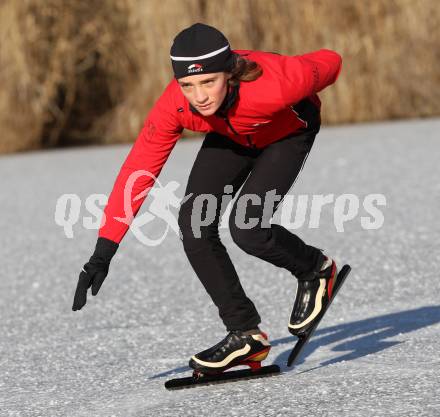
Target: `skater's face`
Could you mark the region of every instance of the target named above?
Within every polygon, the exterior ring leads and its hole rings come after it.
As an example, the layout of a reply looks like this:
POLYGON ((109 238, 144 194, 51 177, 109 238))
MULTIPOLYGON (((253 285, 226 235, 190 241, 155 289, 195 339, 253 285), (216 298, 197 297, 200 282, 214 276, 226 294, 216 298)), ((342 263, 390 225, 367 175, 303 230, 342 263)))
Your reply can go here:
POLYGON ((231 78, 231 74, 224 72, 217 72, 219 73, 205 74, 197 74, 177 79, 182 92, 191 104, 204 116, 209 116, 214 114, 221 105, 227 93, 228 85, 228 79, 231 78))

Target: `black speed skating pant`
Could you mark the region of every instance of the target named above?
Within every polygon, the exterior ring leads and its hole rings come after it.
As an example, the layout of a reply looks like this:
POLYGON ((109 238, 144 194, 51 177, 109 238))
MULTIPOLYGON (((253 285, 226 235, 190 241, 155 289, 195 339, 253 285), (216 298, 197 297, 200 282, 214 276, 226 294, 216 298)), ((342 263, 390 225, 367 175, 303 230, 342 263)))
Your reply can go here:
POLYGON ((239 188, 243 185, 240 194, 234 202, 229 220, 229 227, 232 239, 239 247, 247 253, 286 269, 299 279, 308 279, 312 271, 319 269, 324 259, 321 250, 306 244, 297 236, 280 225, 268 223, 280 203, 293 184, 302 167, 313 144, 316 135, 320 127, 294 134, 269 145, 262 149, 252 149, 244 147, 221 135, 214 133, 207 134, 196 158, 189 177, 185 195, 194 194, 181 205, 178 219, 184 250, 192 267, 208 293, 219 310, 219 314, 228 331, 235 330, 248 330, 254 328, 262 321, 252 301, 246 296, 230 258, 219 237, 218 226, 225 209, 220 202, 225 195, 225 185, 232 185, 232 196, 236 195, 239 188), (194 217, 196 228, 192 227, 191 216, 195 199, 202 194, 207 194, 217 197, 217 206, 211 214, 214 219, 210 224, 201 227, 197 220, 208 215, 209 207, 207 200, 202 207, 202 214, 194 217), (241 196, 251 194, 261 197, 261 204, 255 204, 256 200, 248 201, 245 213, 247 223, 249 219, 258 219, 258 225, 251 228, 244 228, 236 224, 237 204, 241 196), (264 199, 267 192, 275 190, 282 200, 276 202, 264 212, 264 199))

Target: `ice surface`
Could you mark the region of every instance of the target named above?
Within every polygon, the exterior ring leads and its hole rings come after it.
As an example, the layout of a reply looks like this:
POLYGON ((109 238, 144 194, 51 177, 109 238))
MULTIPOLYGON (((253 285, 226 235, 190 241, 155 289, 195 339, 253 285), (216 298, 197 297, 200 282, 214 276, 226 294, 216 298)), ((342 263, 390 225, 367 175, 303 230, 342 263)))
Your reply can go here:
MULTIPOLYGON (((84 200, 91 193, 109 193, 120 166, 129 150, 129 146, 91 147, 26 153, 0 157, 0 227, 1 243, 0 314, 0 416, 156 416, 440 416, 440 357, 439 353, 440 319, 439 247, 440 235, 440 118, 408 121, 322 128, 302 173, 290 194, 356 194, 361 202, 359 215, 345 224, 344 233, 337 233, 333 221, 333 204, 323 210, 319 228, 295 230, 306 242, 325 249, 341 263, 350 263, 354 269, 303 355, 297 367, 289 371, 284 365, 294 339, 286 330, 296 286, 289 273, 244 253, 232 243, 227 230, 220 232, 249 296, 253 299, 263 319, 262 328, 268 332, 274 346, 266 363, 279 363, 285 372, 278 377, 172 392, 163 389, 166 379, 190 374, 186 365, 191 355, 219 341, 226 334, 215 309, 191 269, 178 237, 171 231, 160 245, 147 248, 128 233, 113 261, 111 271, 98 296, 91 299, 81 312, 70 311, 78 273, 93 251, 97 231, 83 228, 84 200), (56 200, 64 193, 76 193, 81 199, 80 221, 73 227, 74 238, 69 240, 54 219, 56 200), (384 226, 378 230, 363 230, 359 217, 367 215, 362 206, 363 197, 374 192, 385 195, 384 226)), ((201 141, 180 140, 159 179, 165 184, 173 179, 182 184, 177 193, 182 197, 187 178, 201 141)), ((157 219, 144 229, 157 237, 163 232, 164 223, 157 219)), ((148 199, 141 211, 146 212, 148 199)))

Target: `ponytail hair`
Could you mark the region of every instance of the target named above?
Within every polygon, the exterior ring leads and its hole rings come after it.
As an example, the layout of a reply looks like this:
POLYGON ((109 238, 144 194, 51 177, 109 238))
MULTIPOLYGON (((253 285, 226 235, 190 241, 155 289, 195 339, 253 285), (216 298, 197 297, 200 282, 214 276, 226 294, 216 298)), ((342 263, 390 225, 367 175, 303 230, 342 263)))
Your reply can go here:
POLYGON ((257 62, 249 60, 235 53, 236 58, 236 62, 230 73, 233 75, 228 81, 230 86, 234 86, 238 85, 241 81, 246 82, 254 81, 262 75, 263 71, 261 67, 257 62))

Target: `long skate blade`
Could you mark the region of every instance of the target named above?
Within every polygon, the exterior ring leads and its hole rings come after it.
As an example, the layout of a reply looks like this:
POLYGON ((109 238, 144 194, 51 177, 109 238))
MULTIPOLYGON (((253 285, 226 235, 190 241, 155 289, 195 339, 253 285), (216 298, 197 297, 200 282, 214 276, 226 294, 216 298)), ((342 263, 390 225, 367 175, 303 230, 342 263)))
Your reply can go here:
POLYGON ((224 372, 216 375, 208 375, 206 374, 197 378, 195 377, 187 377, 169 380, 165 382, 165 387, 169 390, 173 390, 186 388, 190 388, 203 385, 207 385, 238 381, 272 376, 280 373, 280 367, 277 365, 271 365, 267 366, 264 366, 255 371, 250 369, 237 370, 224 372))
POLYGON ((340 271, 337 276, 336 283, 333 289, 333 295, 327 306, 326 310, 310 329, 309 329, 305 335, 298 337, 298 340, 292 350, 290 354, 287 362, 287 366, 291 367, 298 358, 301 352, 311 337, 333 301, 339 291, 352 268, 348 265, 344 265, 340 271))

